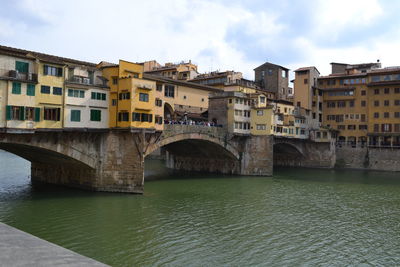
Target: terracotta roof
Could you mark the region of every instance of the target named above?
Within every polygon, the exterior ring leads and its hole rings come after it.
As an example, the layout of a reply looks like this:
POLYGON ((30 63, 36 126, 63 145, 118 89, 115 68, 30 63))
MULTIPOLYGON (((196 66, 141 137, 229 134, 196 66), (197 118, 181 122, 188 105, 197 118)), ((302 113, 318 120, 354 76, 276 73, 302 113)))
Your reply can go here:
POLYGON ((36 58, 43 61, 62 65, 67 64, 86 65, 84 66, 96 67, 97 64, 89 62, 81 61, 73 59, 55 56, 37 52, 10 47, 0 45, 0 54, 5 54, 29 58, 36 58))
POLYGON ((307 67, 302 67, 295 70, 294 71, 294 72, 303 71, 314 69, 316 69, 318 73, 320 73, 318 69, 314 66, 311 66, 307 67))
POLYGON ((266 65, 278 67, 286 70, 290 70, 289 69, 284 67, 280 65, 274 64, 269 62, 265 62, 265 63, 255 68, 254 70, 261 68, 266 65))

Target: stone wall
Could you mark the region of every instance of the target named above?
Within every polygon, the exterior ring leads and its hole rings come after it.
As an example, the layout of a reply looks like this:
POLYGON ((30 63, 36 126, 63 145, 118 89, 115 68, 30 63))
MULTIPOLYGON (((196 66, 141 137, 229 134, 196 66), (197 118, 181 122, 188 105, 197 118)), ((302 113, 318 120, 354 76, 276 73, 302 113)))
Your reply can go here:
POLYGON ((400 171, 400 149, 396 148, 378 148, 358 147, 345 146, 341 147, 336 147, 336 167, 341 168, 364 169, 371 170, 394 171, 400 171))

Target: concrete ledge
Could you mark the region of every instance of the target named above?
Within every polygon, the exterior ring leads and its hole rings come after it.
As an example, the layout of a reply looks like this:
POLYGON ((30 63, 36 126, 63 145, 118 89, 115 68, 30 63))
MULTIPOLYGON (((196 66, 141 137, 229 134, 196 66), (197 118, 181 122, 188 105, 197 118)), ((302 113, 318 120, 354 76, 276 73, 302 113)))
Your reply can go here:
POLYGON ((0 265, 3 266, 81 266, 96 266, 101 267, 108 266, 59 246, 26 233, 7 225, 0 223, 0 265))

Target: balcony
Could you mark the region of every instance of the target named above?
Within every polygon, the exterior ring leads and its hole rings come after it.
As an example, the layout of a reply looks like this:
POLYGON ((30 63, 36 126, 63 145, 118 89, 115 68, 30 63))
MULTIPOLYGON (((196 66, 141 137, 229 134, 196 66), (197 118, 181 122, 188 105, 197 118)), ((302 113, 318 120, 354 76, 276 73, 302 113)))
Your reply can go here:
POLYGON ((38 77, 37 73, 22 73, 15 70, 4 69, 0 69, 0 79, 13 80, 25 82, 30 82, 37 83, 38 81, 38 77))
POLYGON ((106 81, 103 77, 99 76, 98 75, 94 82, 92 78, 82 76, 75 75, 68 77, 66 80, 67 83, 70 83, 82 85, 89 85, 105 87, 107 86, 106 81))

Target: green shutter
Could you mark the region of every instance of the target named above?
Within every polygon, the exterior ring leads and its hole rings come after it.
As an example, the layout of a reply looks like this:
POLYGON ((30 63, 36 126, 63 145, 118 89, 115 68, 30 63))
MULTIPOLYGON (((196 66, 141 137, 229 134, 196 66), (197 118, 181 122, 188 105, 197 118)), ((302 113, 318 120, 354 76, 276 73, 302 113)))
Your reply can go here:
POLYGON ((27 95, 30 96, 35 96, 35 84, 27 84, 27 95))
POLYGON ((29 63, 24 62, 16 61, 16 68, 15 66, 16 71, 20 72, 21 73, 28 73, 29 67, 29 63))
POLYGON ((12 106, 7 105, 6 108, 6 120, 11 120, 12 116, 12 106))
POLYGON ((19 120, 23 120, 21 121, 25 120, 25 107, 21 106, 20 109, 19 120))
POLYGON ((104 92, 102 95, 102 100, 106 100, 106 94, 104 92))
POLYGON ((39 122, 40 120, 40 108, 37 108, 36 106, 35 110, 35 114, 34 117, 35 115, 34 120, 35 122, 39 122))
POLYGON ((13 82, 12 87, 12 94, 21 94, 21 83, 15 82, 13 82))
POLYGON ((101 121, 101 110, 98 110, 98 121, 101 121))
POLYGON ((49 66, 45 65, 43 67, 43 73, 44 75, 48 75, 48 67, 49 66))
POLYGON ((96 93, 95 92, 91 92, 91 99, 96 99, 96 93))

